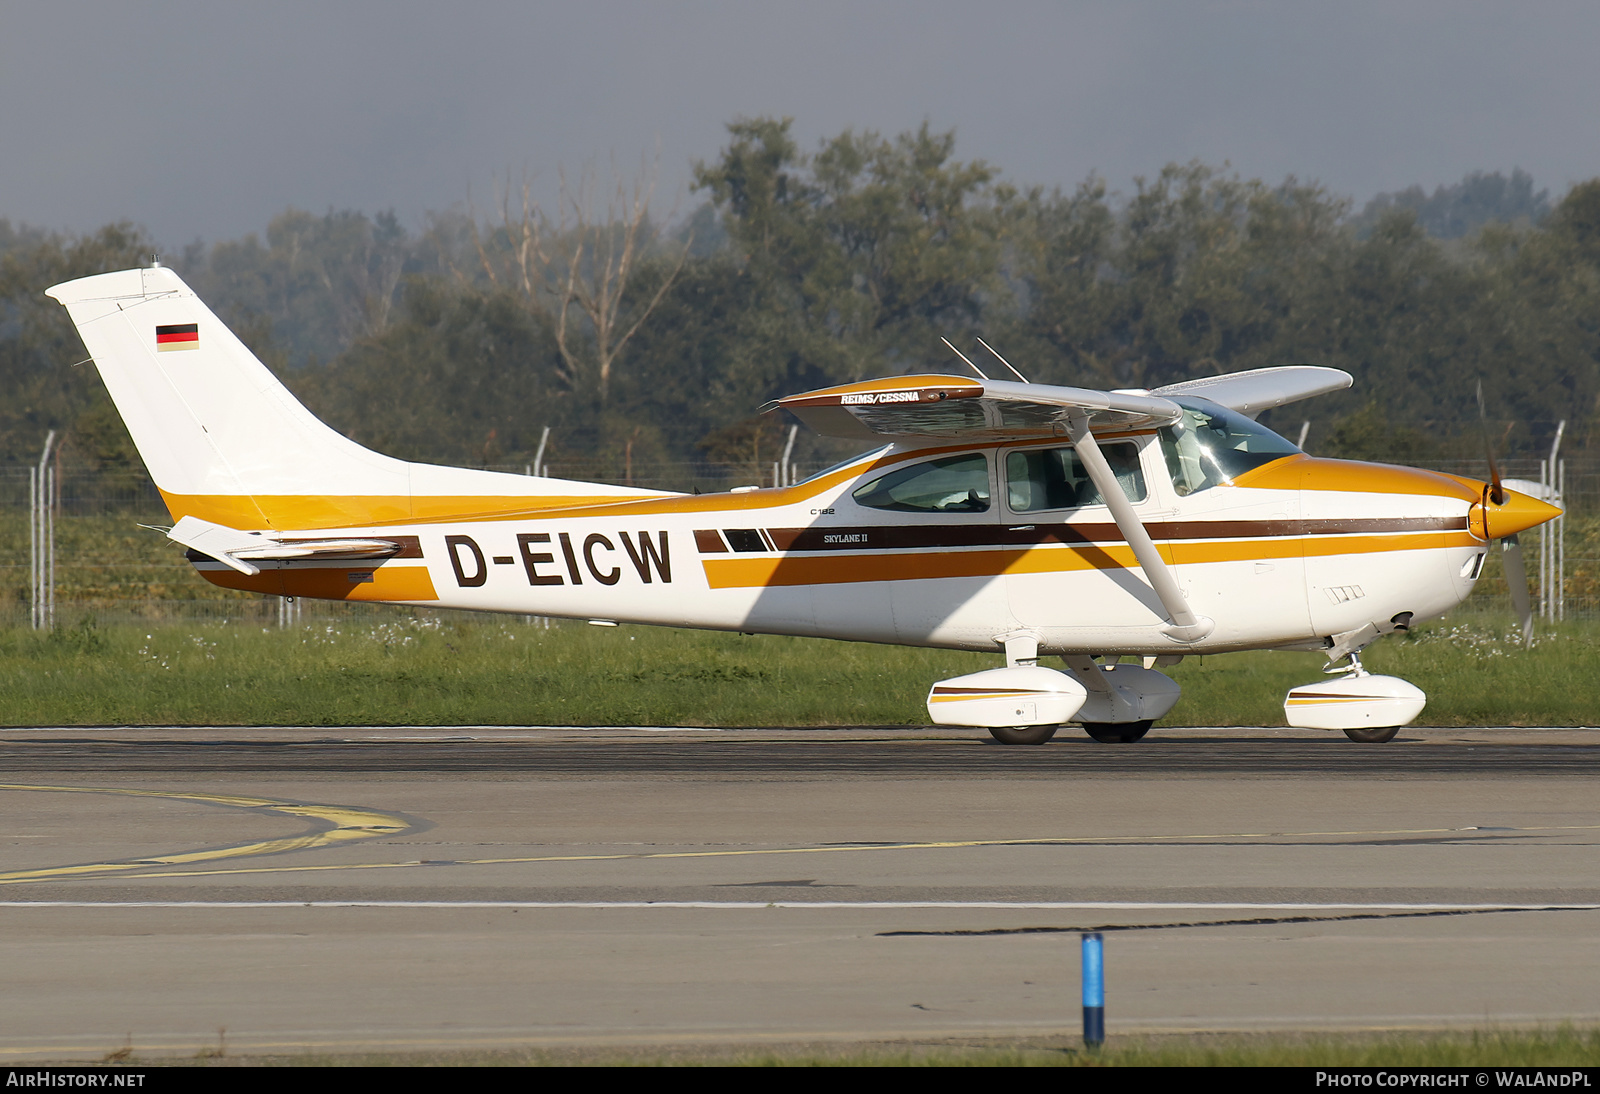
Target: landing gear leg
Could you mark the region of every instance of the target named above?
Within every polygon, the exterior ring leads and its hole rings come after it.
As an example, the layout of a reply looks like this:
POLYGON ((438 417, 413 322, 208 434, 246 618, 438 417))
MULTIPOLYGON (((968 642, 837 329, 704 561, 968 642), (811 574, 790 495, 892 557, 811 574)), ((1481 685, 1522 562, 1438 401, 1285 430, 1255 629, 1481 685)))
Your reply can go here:
POLYGON ((1087 697, 1076 719, 1092 739, 1104 743, 1133 743, 1143 738, 1156 720, 1172 709, 1181 694, 1176 681, 1152 668, 1120 662, 1120 656, 1108 655, 1102 665, 1089 656, 1069 654, 1062 659, 1087 690, 1087 697))

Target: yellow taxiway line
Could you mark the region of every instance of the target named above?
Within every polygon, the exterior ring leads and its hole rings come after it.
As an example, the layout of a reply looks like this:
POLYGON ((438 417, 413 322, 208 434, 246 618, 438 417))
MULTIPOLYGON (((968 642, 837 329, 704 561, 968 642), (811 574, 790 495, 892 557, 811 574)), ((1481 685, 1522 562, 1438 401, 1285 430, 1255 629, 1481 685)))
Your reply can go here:
POLYGON ((318 829, 302 835, 213 848, 142 857, 136 859, 45 868, 0 873, 0 884, 66 879, 132 870, 153 866, 168 866, 320 848, 400 833, 414 828, 413 822, 399 816, 356 807, 303 803, 243 796, 167 792, 119 788, 0 784, 0 790, 117 795, 171 800, 244 809, 257 809, 307 819, 318 825, 318 829))
MULTIPOLYGON (((1062 846, 1115 843, 1175 843, 1213 840, 1384 837, 1462 834, 1481 830, 1474 827, 1383 830, 1066 836, 687 851, 630 852, 461 859, 145 871, 150 867, 182 866, 235 858, 314 849, 404 832, 414 826, 405 817, 357 807, 290 802, 263 798, 111 788, 0 784, 0 790, 112 794, 256 809, 307 818, 328 826, 306 835, 128 860, 0 873, 0 885, 68 879, 139 870, 130 876, 155 879, 454 866, 482 866, 551 863, 722 858, 994 847, 1062 846)), ((1518 833, 1600 831, 1600 825, 1519 827, 1518 833)))

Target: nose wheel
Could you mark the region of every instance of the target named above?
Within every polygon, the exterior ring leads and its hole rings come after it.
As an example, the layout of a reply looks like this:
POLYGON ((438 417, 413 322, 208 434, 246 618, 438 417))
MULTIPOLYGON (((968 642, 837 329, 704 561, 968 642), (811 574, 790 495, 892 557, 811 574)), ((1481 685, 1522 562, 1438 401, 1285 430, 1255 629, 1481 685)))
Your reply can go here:
POLYGON ((1346 728, 1342 731, 1352 740, 1361 743, 1385 743, 1393 739, 1399 732, 1401 726, 1390 726, 1386 727, 1362 728, 1346 728))

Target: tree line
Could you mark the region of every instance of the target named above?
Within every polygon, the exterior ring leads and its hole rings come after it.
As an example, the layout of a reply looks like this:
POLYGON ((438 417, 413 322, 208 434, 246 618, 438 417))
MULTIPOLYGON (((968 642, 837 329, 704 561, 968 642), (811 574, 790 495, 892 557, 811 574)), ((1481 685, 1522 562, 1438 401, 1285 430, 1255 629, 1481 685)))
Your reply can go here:
MULTIPOLYGON (((1313 453, 1403 461, 1480 453, 1475 387, 1481 380, 1496 440, 1508 455, 1542 452, 1561 419, 1571 448, 1589 446, 1600 390, 1600 179, 1582 183, 1554 202, 1524 174, 1474 173, 1455 186, 1382 195, 1357 212, 1349 199, 1292 178, 1273 184, 1200 163, 1173 164, 1118 195, 1096 176, 1071 189, 1018 186, 987 162, 957 158, 954 135, 924 127, 891 137, 852 129, 804 150, 784 118, 737 119, 718 158, 694 166, 695 210, 680 222, 652 220, 647 171, 632 179, 580 177, 548 211, 506 177, 492 209, 454 208, 410 231, 391 213, 285 211, 264 232, 163 256, 318 415, 362 443, 405 458, 486 465, 529 462, 550 426, 546 461, 583 460, 599 474, 624 475, 636 464, 702 459, 760 472, 774 459, 787 425, 755 411, 767 399, 823 385, 909 371, 965 372, 939 339, 967 348, 983 337, 1034 381, 1135 389, 1208 374, 1298 361, 1341 367, 1357 377, 1353 390, 1282 410, 1266 421, 1292 437, 1307 417, 1313 453)), ((117 223, 86 234, 48 232, 0 220, 0 446, 9 460, 28 459, 51 427, 66 436, 70 459, 97 466, 138 463, 65 315, 41 290, 58 280, 147 263, 157 246, 137 227, 117 223)), ((826 441, 802 440, 803 455, 835 455, 826 441)))

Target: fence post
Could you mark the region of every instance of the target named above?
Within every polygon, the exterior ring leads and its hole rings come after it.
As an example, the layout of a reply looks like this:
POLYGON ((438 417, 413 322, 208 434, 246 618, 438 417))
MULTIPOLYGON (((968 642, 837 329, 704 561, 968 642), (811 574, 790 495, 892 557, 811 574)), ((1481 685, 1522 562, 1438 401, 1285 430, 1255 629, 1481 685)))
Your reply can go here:
POLYGON ((40 583, 40 541, 38 496, 39 488, 36 469, 30 466, 28 470, 29 496, 29 538, 30 572, 29 590, 30 600, 30 627, 37 630, 40 625, 39 599, 38 595, 40 583))
MULTIPOLYGON (((1548 621, 1553 619, 1549 572, 1553 560, 1552 553, 1551 526, 1547 523, 1539 526, 1539 548, 1538 575, 1539 595, 1538 616, 1543 620, 1548 621)), ((1552 469, 1548 461, 1540 459, 1539 482, 1545 493, 1540 500, 1550 501, 1554 493, 1552 469)))
POLYGON ((1567 504, 1566 483, 1566 458, 1558 460, 1557 488, 1563 507, 1562 515, 1556 519, 1556 545, 1557 573, 1556 580, 1558 621, 1564 621, 1565 615, 1565 538, 1564 534, 1565 508, 1567 504))
POLYGON ((47 483, 44 500, 45 509, 44 516, 46 542, 47 546, 44 594, 45 629, 53 630, 55 626, 56 557, 54 531, 54 519, 57 506, 58 474, 58 459, 46 469, 47 483))
POLYGON ((37 468, 30 468, 30 593, 31 605, 30 620, 33 630, 52 626, 54 621, 54 547, 53 520, 55 496, 55 476, 50 458, 56 431, 48 430, 46 441, 37 468))

